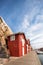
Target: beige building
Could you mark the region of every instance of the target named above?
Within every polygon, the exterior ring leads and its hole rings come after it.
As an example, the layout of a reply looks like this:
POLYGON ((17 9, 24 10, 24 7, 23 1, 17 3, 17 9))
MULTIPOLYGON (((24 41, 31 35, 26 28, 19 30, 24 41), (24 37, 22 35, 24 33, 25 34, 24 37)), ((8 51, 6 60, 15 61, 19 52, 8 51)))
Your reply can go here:
POLYGON ((5 44, 5 39, 8 35, 13 34, 12 30, 10 28, 6 23, 2 17, 0 17, 0 43, 1 41, 2 45, 5 44))

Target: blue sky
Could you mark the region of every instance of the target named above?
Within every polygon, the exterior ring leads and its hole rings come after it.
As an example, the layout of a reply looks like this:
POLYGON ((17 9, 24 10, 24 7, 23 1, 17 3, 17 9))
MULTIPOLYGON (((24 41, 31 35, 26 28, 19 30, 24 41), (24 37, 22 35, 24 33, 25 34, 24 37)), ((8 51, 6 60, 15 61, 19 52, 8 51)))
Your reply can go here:
POLYGON ((24 32, 27 38, 29 38, 31 42, 32 47, 34 48, 38 48, 43 47, 43 0, 0 0, 0 17, 1 15, 4 19, 6 23, 7 23, 14 33, 20 32, 24 32))

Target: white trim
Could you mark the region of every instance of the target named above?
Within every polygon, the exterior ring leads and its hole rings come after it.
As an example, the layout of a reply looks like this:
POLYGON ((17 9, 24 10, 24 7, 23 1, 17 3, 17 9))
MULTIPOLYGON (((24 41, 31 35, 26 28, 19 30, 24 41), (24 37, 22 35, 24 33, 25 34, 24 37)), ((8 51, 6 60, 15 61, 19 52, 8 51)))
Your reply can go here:
POLYGON ((24 57, 24 47, 22 47, 22 54, 24 57))

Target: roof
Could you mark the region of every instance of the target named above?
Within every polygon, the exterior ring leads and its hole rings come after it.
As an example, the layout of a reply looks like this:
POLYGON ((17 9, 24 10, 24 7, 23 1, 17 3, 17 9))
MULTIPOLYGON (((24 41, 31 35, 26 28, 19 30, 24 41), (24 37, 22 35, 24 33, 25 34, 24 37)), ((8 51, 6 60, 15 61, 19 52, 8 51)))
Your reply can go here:
POLYGON ((24 36, 26 35, 22 32, 17 32, 19 33, 12 34, 7 36, 9 37, 15 35, 24 35, 24 36))

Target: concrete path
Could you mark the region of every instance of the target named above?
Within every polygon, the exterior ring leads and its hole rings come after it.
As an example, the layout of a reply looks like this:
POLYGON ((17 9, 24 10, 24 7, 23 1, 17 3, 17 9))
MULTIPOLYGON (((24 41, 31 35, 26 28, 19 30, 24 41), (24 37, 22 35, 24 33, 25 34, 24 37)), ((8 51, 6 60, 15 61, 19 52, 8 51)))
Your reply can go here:
POLYGON ((10 61, 6 64, 4 65, 41 65, 40 61, 35 51, 31 51, 31 52, 22 57, 19 58, 12 61, 10 61))

